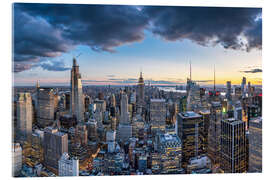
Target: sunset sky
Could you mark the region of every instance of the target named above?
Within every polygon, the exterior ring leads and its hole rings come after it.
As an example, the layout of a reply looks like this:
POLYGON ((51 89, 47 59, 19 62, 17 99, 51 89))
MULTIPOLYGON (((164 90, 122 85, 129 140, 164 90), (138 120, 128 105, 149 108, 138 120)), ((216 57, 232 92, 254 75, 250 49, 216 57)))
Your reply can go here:
POLYGON ((160 84, 177 85, 185 83, 189 72, 189 62, 192 62, 192 79, 200 81, 204 84, 212 83, 214 66, 215 64, 217 84, 225 84, 229 79, 234 84, 240 84, 243 75, 253 84, 261 84, 262 78, 262 29, 261 8, 218 8, 184 7, 140 6, 115 6, 93 5, 37 4, 14 4, 13 37, 14 42, 13 57, 14 85, 34 85, 38 79, 41 85, 69 85, 70 75, 70 68, 72 64, 72 58, 80 55, 77 59, 82 77, 83 85, 98 84, 124 85, 136 83, 141 69, 146 83, 151 79, 153 84, 160 84))

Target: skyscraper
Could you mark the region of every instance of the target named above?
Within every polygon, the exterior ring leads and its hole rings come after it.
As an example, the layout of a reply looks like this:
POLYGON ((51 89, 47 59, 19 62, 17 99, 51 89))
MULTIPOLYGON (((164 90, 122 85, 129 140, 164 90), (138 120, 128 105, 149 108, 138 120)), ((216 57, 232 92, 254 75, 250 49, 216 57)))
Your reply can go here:
POLYGON ((22 166, 22 149, 19 143, 15 143, 13 144, 12 159, 12 164, 13 176, 18 176, 20 173, 22 166))
POLYGON ((249 132, 248 136, 249 142, 249 155, 248 168, 248 172, 258 172, 256 173, 262 172, 262 121, 261 117, 254 117, 256 118, 251 118, 249 122, 249 132))
POLYGON ((150 119, 151 129, 152 133, 154 133, 158 131, 165 131, 166 119, 166 114, 165 99, 151 99, 150 102, 150 119))
POLYGON ((242 81, 241 86, 242 97, 245 97, 246 89, 246 77, 243 77, 242 81))
POLYGON ((198 112, 201 107, 200 90, 200 86, 195 83, 196 82, 191 81, 190 83, 189 81, 189 90, 187 98, 187 111, 193 111, 198 112))
POLYGON ((73 66, 71 70, 71 79, 70 83, 71 87, 71 94, 70 99, 71 97, 71 103, 70 110, 72 115, 76 116, 78 122, 83 122, 84 120, 84 106, 82 86, 81 79, 81 75, 79 72, 79 66, 78 66, 75 58, 73 58, 73 66))
POLYGON ((222 107, 220 102, 213 102, 211 103, 210 114, 209 133, 208 134, 208 155, 211 160, 213 165, 219 165, 220 159, 220 133, 221 129, 222 111, 222 107))
POLYGON ((44 131, 44 165, 50 170, 56 174, 58 174, 58 162, 64 152, 68 152, 68 135, 59 131, 58 130, 51 127, 46 127, 44 131))
POLYGON ((128 98, 126 93, 122 92, 121 91, 121 96, 120 109, 121 107, 120 116, 120 120, 118 128, 117 135, 118 139, 124 141, 128 140, 131 136, 132 138, 132 127, 130 121, 130 119, 128 109, 128 98))
POLYGON ((121 95, 121 100, 120 109, 121 107, 120 122, 122 124, 129 124, 130 122, 129 114, 128 109, 128 97, 126 93, 122 92, 121 95))
POLYGON ((199 155, 203 152, 203 123, 202 116, 192 111, 188 111, 184 113, 178 113, 177 122, 177 133, 179 137, 182 141, 182 168, 186 168, 190 158, 195 157, 199 155))
POLYGON ((181 172, 182 168, 181 169, 182 149, 182 145, 181 141, 177 135, 175 134, 164 134, 162 133, 157 135, 156 138, 157 148, 160 155, 161 169, 162 169, 161 173, 168 174, 175 173, 173 174, 181 172))
POLYGON ((37 97, 37 121, 39 126, 43 128, 44 128, 53 124, 54 120, 54 98, 53 89, 49 88, 38 88, 37 97))
POLYGON ((246 139, 245 122, 232 118, 230 119, 226 119, 221 121, 221 149, 220 153, 221 157, 221 161, 220 166, 222 170, 226 173, 242 173, 247 171, 247 157, 246 139))
POLYGON ((69 153, 64 152, 59 161, 58 162, 58 172, 59 176, 79 176, 79 160, 74 158, 70 158, 68 154, 69 153))
POLYGON ((30 93, 20 93, 18 94, 17 105, 17 129, 19 133, 19 135, 25 139, 27 139, 31 137, 32 133, 32 122, 33 118, 32 105, 32 99, 30 93))
POLYGON ((227 81, 227 86, 226 93, 226 97, 228 101, 231 101, 232 99, 231 93, 232 93, 231 85, 231 81, 227 81))
POLYGON ((144 80, 142 74, 142 72, 140 72, 140 76, 138 82, 138 100, 137 102, 138 106, 142 107, 144 104, 144 85, 145 87, 144 80))
POLYGON ((208 135, 209 131, 210 115, 210 111, 208 110, 202 110, 198 113, 202 116, 203 124, 203 134, 202 132, 203 138, 203 153, 207 153, 208 143, 208 135))

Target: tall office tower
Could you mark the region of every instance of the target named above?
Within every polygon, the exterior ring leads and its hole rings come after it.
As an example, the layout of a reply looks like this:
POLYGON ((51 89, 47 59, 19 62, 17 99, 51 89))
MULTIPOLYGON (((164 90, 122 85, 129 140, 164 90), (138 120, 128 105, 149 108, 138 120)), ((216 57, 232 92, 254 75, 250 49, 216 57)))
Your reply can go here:
POLYGON ((20 137, 23 137, 24 140, 31 138, 32 132, 32 123, 33 119, 32 104, 32 99, 30 93, 20 93, 19 92, 16 106, 17 112, 17 130, 19 133, 20 137))
POLYGON ((251 118, 249 122, 249 132, 248 136, 249 144, 249 153, 248 168, 248 172, 258 172, 256 173, 262 172, 262 121, 261 117, 257 117, 255 118, 251 118))
POLYGON ((91 141, 97 141, 97 136, 98 138, 97 133, 97 123, 95 119, 90 119, 86 124, 88 132, 87 135, 88 133, 88 139, 91 141))
POLYGON ((144 121, 140 115, 138 115, 135 117, 134 118, 132 122, 132 137, 134 137, 139 138, 139 134, 140 130, 144 130, 145 126, 145 122, 144 121))
POLYGON ((127 94, 122 92, 121 96, 121 100, 120 109, 121 107, 120 122, 122 124, 129 124, 130 122, 129 114, 128 109, 128 98, 127 94))
POLYGON ((195 82, 193 82, 191 83, 189 89, 190 87, 189 92, 187 98, 187 109, 185 110, 189 111, 193 111, 198 112, 201 107, 200 90, 199 84, 198 86, 195 82))
POLYGON ((85 112, 87 112, 90 104, 91 104, 91 99, 87 94, 84 99, 85 108, 85 112))
POLYGON ((220 159, 220 137, 221 129, 222 111, 222 107, 220 102, 213 102, 211 103, 210 114, 209 132, 208 135, 208 155, 211 160, 214 167, 216 167, 219 165, 220 159))
POLYGON ((116 117, 112 116, 111 119, 111 123, 110 121, 111 125, 111 129, 113 130, 116 130, 117 125, 117 121, 116 117))
POLYGON ((157 131, 161 131, 165 132, 166 118, 166 112, 165 99, 151 99, 150 102, 150 119, 151 131, 154 135, 157 131))
POLYGON ((94 103, 96 107, 96 111, 99 112, 104 113, 106 110, 106 101, 104 100, 100 100, 96 99, 95 101, 94 99, 94 103))
POLYGON ((245 97, 246 89, 246 77, 243 77, 241 85, 241 91, 242 97, 245 97))
POLYGON ((227 86, 226 93, 226 97, 228 101, 231 101, 232 99, 231 93, 232 93, 231 85, 231 81, 227 81, 227 86))
POLYGON ((115 143, 116 138, 116 131, 110 130, 106 132, 106 141, 108 149, 109 154, 110 153, 113 153, 115 150, 116 141, 115 143))
POLYGON ((175 134, 164 134, 162 133, 157 136, 156 135, 156 140, 158 152, 160 153, 161 173, 164 174, 174 174, 178 173, 182 171, 181 165, 182 153, 182 144, 180 138, 175 134))
POLYGON ((84 122, 84 106, 82 86, 81 79, 81 75, 79 72, 79 66, 78 66, 75 58, 73 58, 73 66, 71 70, 71 79, 70 83, 71 93, 70 99, 71 97, 71 104, 70 108, 71 114, 75 116, 76 117, 78 122, 84 122))
POLYGON ((76 140, 76 144, 79 144, 81 146, 85 146, 87 145, 88 133, 86 126, 87 125, 85 125, 81 123, 79 123, 76 127, 75 132, 76 140))
POLYGON ((202 116, 192 111, 188 111, 184 113, 178 113, 177 122, 176 127, 177 125, 177 133, 179 137, 182 141, 182 168, 186 168, 190 158, 197 156, 203 153, 203 123, 202 116))
POLYGON ((71 104, 70 100, 71 102, 70 93, 71 92, 65 92, 65 99, 66 105, 65 106, 66 110, 70 111, 71 104))
POLYGON ((140 76, 138 82, 138 97, 137 102, 138 106, 142 107, 144 104, 144 85, 145 87, 144 80, 142 74, 142 72, 140 72, 140 76))
POLYGON ((251 84, 249 80, 247 89, 248 93, 248 97, 252 97, 251 96, 252 89, 251 84))
POLYGON ((64 152, 59 161, 58 162, 58 175, 61 176, 79 176, 79 160, 74 158, 70 158, 68 154, 69 153, 64 152))
POLYGON ((189 92, 192 85, 193 85, 192 76, 191 65, 191 61, 190 64, 190 73, 189 71, 190 75, 189 73, 189 78, 187 78, 187 82, 186 86, 187 96, 189 95, 189 92))
POLYGON ((13 170, 12 172, 13 176, 18 176, 20 173, 22 166, 22 149, 19 143, 15 143, 13 144, 12 159, 12 170, 13 170))
POLYGON ((131 126, 129 114, 128 109, 128 98, 126 93, 122 92, 121 93, 120 112, 120 119, 118 127, 117 135, 117 139, 123 141, 127 141, 131 136, 132 138, 132 126, 131 126))
POLYGON ((247 171, 247 156, 246 139, 245 122, 231 118, 232 119, 225 119, 221 121, 221 154, 221 161, 220 166, 222 170, 226 173, 242 173, 247 171))
POLYGON ((238 101, 234 103, 236 104, 233 105, 234 113, 234 118, 237 120, 242 120, 242 108, 241 103, 242 102, 238 101))
POLYGON ((130 103, 132 104, 136 104, 136 92, 137 91, 133 90, 130 96, 130 103))
POLYGON ((115 95, 113 93, 110 97, 110 107, 116 107, 116 102, 115 95))
POLYGON ((46 127, 44 130, 44 155, 44 165, 50 170, 56 174, 58 174, 58 162, 64 152, 68 152, 68 135, 59 131, 57 129, 50 127, 46 127))
POLYGON ((39 126, 43 128, 47 127, 45 126, 50 126, 53 124, 54 120, 54 98, 53 89, 49 88, 40 88, 38 89, 37 98, 37 121, 39 126))
POLYGON ((202 110, 198 113, 202 116, 203 124, 203 132, 202 137, 203 135, 203 153, 205 154, 207 153, 208 143, 208 135, 209 131, 210 115, 210 111, 208 110, 202 110))

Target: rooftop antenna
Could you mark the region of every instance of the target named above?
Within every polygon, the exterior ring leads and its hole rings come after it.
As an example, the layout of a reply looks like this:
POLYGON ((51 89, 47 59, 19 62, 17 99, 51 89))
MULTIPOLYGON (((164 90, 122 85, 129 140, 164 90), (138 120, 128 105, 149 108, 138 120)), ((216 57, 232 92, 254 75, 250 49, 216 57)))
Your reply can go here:
POLYGON ((192 73, 191 60, 190 62, 190 81, 192 77, 192 73))
POLYGON ((142 67, 140 67, 140 77, 142 77, 142 67))
POLYGON ((216 87, 215 82, 216 84, 215 79, 215 64, 214 66, 214 91, 216 91, 216 87))

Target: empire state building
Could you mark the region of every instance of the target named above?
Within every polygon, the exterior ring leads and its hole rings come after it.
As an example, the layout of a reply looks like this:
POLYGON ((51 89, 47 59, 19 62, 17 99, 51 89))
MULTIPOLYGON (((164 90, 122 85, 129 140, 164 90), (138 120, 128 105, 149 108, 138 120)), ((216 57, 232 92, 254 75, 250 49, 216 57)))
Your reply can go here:
POLYGON ((140 76, 138 82, 138 106, 142 107, 144 104, 144 80, 142 76, 142 72, 140 72, 140 76))
POLYGON ((78 66, 75 58, 73 58, 73 66, 71 70, 71 97, 70 95, 71 101, 71 105, 70 107, 71 115, 74 115, 77 119, 78 122, 83 122, 84 120, 84 114, 83 110, 84 106, 83 96, 81 79, 81 75, 79 72, 79 66, 78 66))

